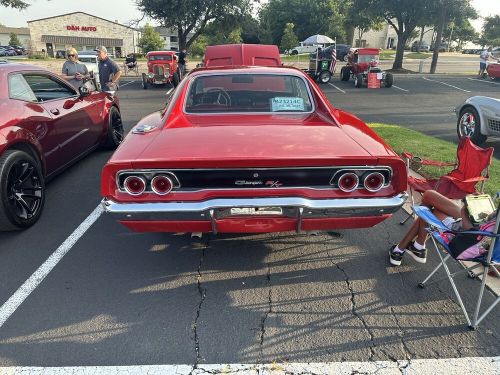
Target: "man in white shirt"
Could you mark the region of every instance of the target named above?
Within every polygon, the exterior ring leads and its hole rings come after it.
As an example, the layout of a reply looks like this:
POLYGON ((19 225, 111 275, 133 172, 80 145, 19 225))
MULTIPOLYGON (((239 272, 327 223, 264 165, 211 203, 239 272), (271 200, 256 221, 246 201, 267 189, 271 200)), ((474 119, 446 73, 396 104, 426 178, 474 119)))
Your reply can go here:
POLYGON ((492 59, 493 57, 491 53, 492 49, 491 45, 487 50, 483 50, 480 54, 480 68, 478 76, 478 78, 484 78, 485 76, 485 72, 487 65, 487 60, 491 58, 492 59))

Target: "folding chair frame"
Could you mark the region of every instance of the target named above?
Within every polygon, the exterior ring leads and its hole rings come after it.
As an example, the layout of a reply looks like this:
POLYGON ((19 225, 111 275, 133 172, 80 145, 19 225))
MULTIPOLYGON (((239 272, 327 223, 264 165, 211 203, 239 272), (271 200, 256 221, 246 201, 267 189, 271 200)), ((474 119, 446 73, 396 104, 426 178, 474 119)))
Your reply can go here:
MULTIPOLYGON (((429 228, 426 229, 432 240, 434 248, 440 259, 440 263, 418 286, 423 288, 448 278, 450 282, 456 297, 467 321, 469 328, 476 329, 480 323, 493 309, 500 301, 500 294, 495 300, 479 317, 485 287, 488 276, 488 271, 490 267, 499 278, 500 274, 492 261, 492 257, 496 243, 500 240, 499 227, 500 221, 499 208, 496 212, 497 216, 494 230, 490 235, 492 239, 489 251, 484 259, 474 265, 453 273, 451 273, 446 262, 451 256, 447 247, 440 239, 438 231, 443 229, 444 225, 440 226, 435 226, 433 222, 428 221, 425 217, 420 216, 418 212, 415 213, 429 224, 429 228), (482 266, 483 270, 476 276, 482 276, 481 284, 472 322, 463 302, 460 294, 454 282, 454 277, 464 273, 471 273, 471 271, 482 266), (431 278, 441 267, 445 270, 446 276, 436 279, 429 283, 428 282, 431 278), (443 246, 448 253, 445 257, 439 249, 439 246, 443 246)), ((474 233, 479 234, 482 232, 474 231, 468 231, 465 233, 474 233)))
MULTIPOLYGON (((408 176, 410 172, 411 163, 414 162, 420 166, 415 170, 418 171, 422 165, 434 165, 440 167, 450 166, 451 167, 457 168, 459 163, 458 156, 456 156, 455 163, 437 162, 436 161, 424 160, 411 154, 407 152, 403 152, 402 157, 406 160, 405 162, 407 169, 408 176)), ((484 184, 486 180, 489 175, 489 166, 486 166, 481 174, 484 179, 480 183, 480 187, 478 193, 483 194, 484 184)), ((408 215, 398 224, 403 225, 411 218, 415 218, 414 212, 408 212, 403 209, 408 215)), ((411 184, 408 184, 410 192, 411 207, 415 206, 414 192, 411 184)), ((423 194, 419 192, 421 195, 423 194)), ((458 148, 457 151, 458 154, 458 148)))

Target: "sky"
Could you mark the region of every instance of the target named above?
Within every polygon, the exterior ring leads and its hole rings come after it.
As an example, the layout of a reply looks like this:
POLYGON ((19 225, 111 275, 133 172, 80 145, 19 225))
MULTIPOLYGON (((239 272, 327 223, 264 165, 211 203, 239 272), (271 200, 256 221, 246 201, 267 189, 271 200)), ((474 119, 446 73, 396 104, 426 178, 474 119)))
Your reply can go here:
MULTIPOLYGON (((136 6, 134 0, 85 0, 81 1, 77 0, 28 0, 32 5, 25 10, 21 11, 8 8, 0 7, 0 23, 10 27, 27 27, 27 21, 36 19, 49 17, 72 12, 81 11, 113 21, 118 21, 119 23, 126 24, 130 21, 140 19, 141 15, 136 6)), ((471 3, 482 17, 494 15, 500 15, 500 1, 496 0, 472 0, 471 3)), ((481 20, 476 20, 472 22, 474 27, 479 30, 481 27, 481 20)), ((145 20, 140 24, 145 24, 145 20)))

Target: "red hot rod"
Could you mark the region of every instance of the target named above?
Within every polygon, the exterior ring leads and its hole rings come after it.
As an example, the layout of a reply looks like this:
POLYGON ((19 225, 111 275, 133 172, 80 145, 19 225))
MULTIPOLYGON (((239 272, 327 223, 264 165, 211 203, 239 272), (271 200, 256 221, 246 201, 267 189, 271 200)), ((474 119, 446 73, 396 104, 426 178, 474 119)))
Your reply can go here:
POLYGON ((383 71, 379 66, 379 50, 375 48, 351 48, 345 58, 347 62, 346 66, 341 68, 340 75, 342 81, 348 81, 352 75, 354 79, 355 87, 360 87, 367 86, 368 80, 372 77, 374 78, 378 87, 384 86, 387 87, 391 87, 393 83, 393 74, 383 71))
POLYGON ((136 125, 104 167, 101 179, 101 191, 105 210, 130 229, 137 231, 188 232, 268 232, 370 227, 384 220, 401 207, 406 198, 407 178, 405 164, 377 135, 355 116, 332 107, 312 79, 300 70, 288 67, 242 66, 214 66, 193 70, 179 85, 163 110, 146 116, 136 125))
POLYGON ((148 73, 142 73, 142 83, 143 89, 147 89, 150 85, 157 85, 172 84, 173 88, 177 86, 179 82, 179 76, 177 58, 174 51, 151 51, 146 54, 148 73))

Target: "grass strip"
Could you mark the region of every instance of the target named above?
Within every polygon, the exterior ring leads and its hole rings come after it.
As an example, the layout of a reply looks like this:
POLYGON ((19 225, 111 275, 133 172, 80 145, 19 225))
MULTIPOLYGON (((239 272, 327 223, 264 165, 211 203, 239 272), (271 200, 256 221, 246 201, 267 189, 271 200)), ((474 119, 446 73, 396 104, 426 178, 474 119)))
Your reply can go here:
MULTIPOLYGON (((445 162, 455 162, 456 158, 457 145, 451 142, 438 139, 410 129, 395 125, 379 123, 372 123, 368 126, 374 131, 399 155, 404 151, 408 152, 423 159, 430 159, 445 162)), ((493 196, 496 192, 500 190, 500 160, 494 158, 489 169, 489 177, 484 186, 484 192, 493 196)), ((425 166, 418 172, 426 177, 438 177, 445 174, 450 171, 453 167, 437 167, 425 166)))

